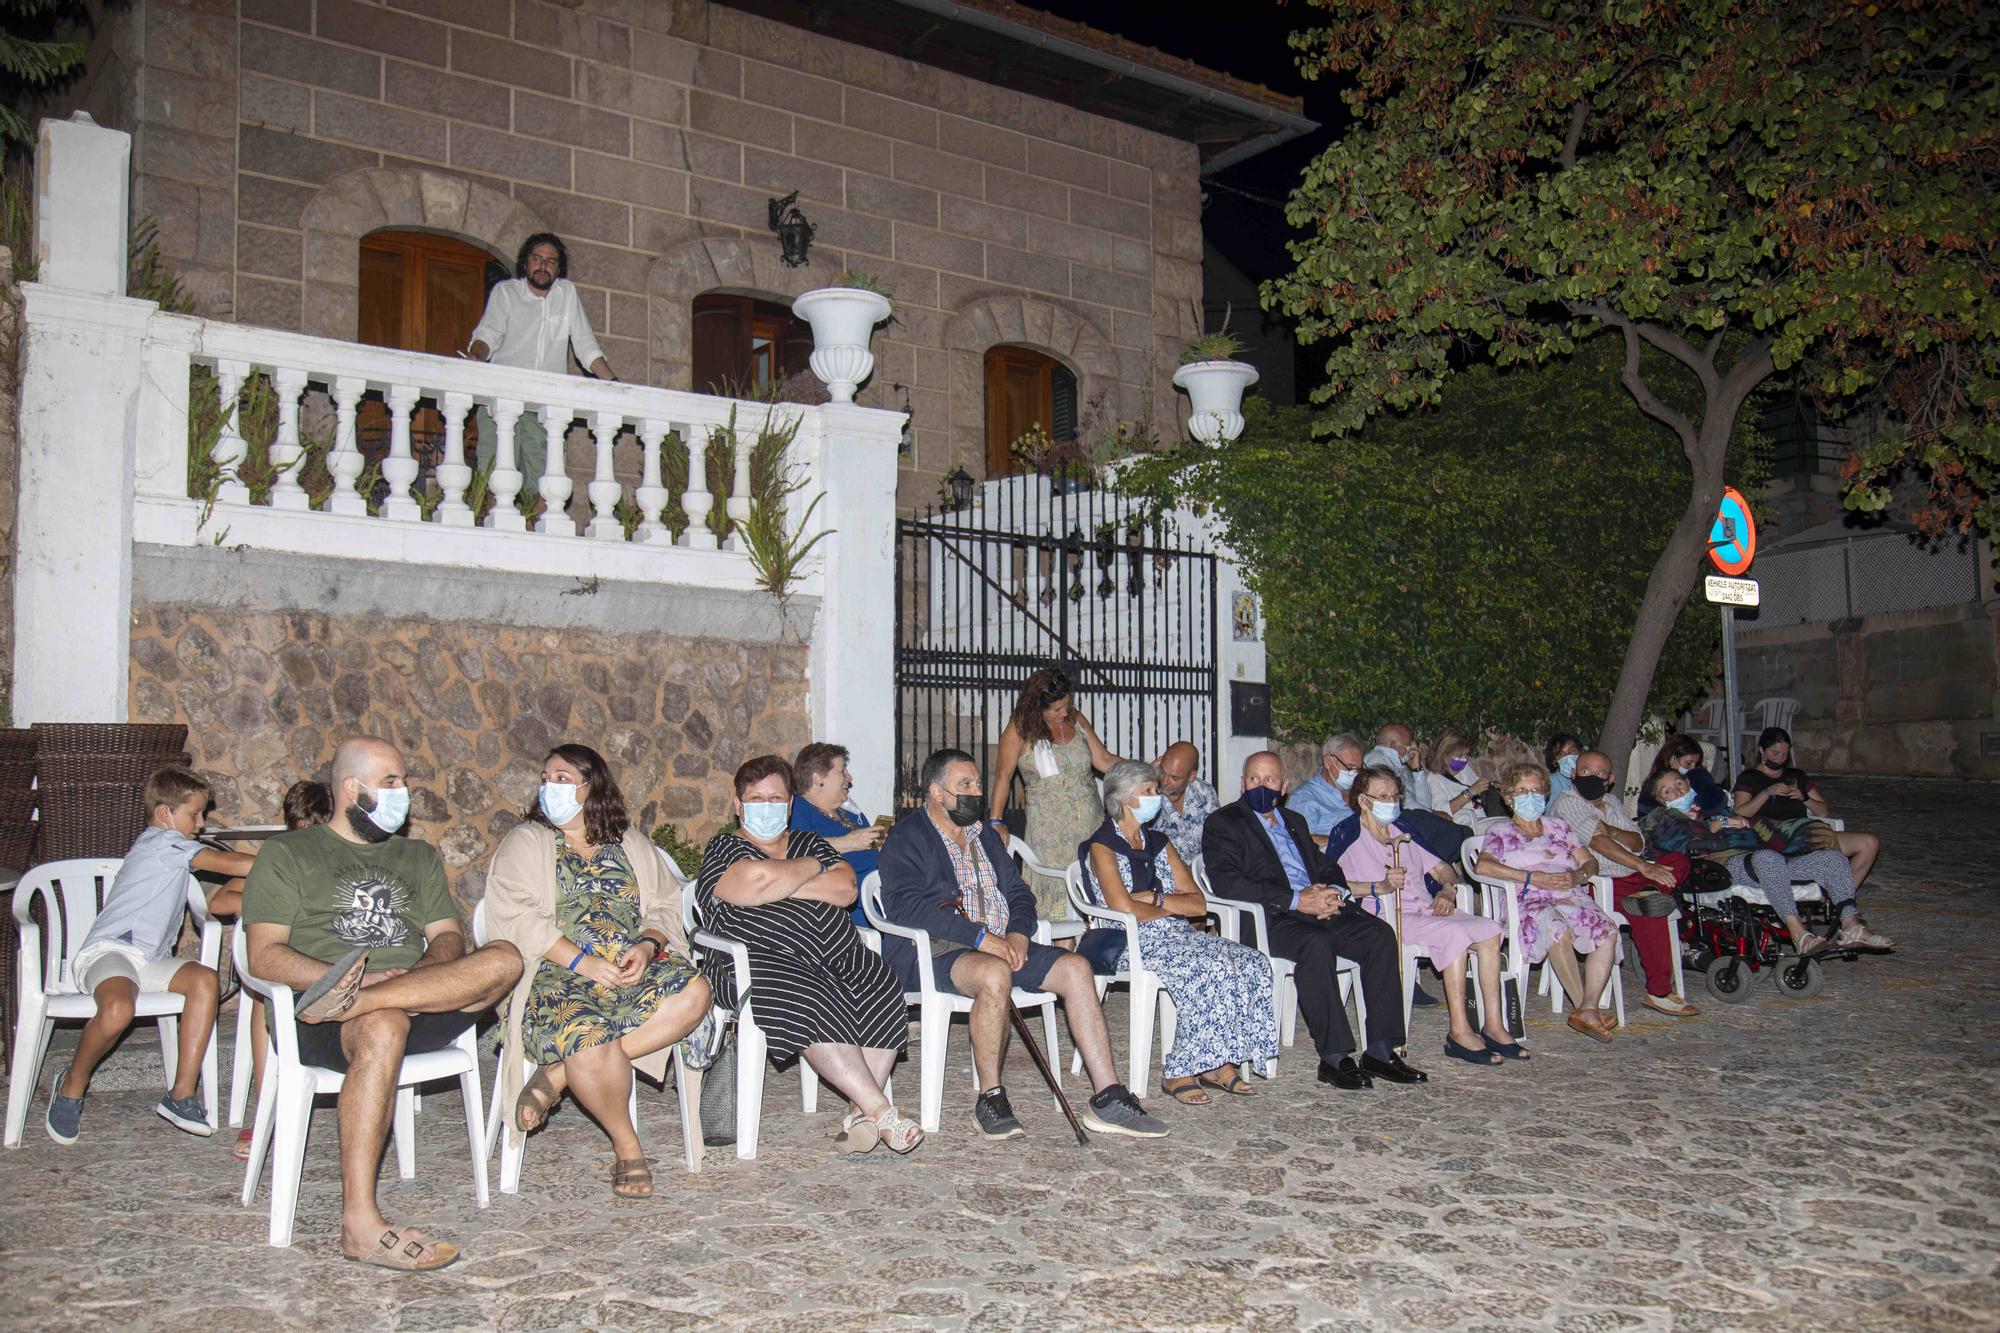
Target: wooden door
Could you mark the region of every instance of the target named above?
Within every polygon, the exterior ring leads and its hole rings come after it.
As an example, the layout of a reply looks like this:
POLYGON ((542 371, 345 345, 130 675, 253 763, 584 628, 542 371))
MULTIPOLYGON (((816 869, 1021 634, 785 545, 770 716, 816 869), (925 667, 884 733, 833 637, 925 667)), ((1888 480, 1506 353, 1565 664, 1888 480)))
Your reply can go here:
POLYGON ((985 354, 986 409, 986 470, 989 477, 1006 476, 1023 468, 1010 452, 1012 444, 1035 425, 1054 438, 1053 373, 1058 364, 1051 358, 1023 347, 995 346, 985 354))
MULTIPOLYGON (((500 267, 485 250, 451 237, 408 231, 381 231, 360 241, 360 284, 357 340, 365 344, 450 356, 464 349, 482 313, 489 284, 488 266, 500 267)), ((428 471, 442 457, 443 419, 434 407, 425 404, 412 419, 412 446, 428 471)), ((388 412, 372 394, 363 404, 356 423, 366 457, 377 460, 388 448, 388 412)), ((468 422, 466 456, 471 458, 477 441, 468 422)))

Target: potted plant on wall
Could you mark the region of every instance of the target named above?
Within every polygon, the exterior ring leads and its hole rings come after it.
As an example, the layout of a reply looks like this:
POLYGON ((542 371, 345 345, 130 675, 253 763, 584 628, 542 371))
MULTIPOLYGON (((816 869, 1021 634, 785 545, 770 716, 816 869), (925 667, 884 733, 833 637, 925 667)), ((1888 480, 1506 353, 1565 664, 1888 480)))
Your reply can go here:
POLYGON ((1242 350, 1241 341, 1225 330, 1196 337, 1184 348, 1172 383, 1188 392, 1191 404, 1187 426, 1194 437, 1212 446, 1237 438, 1244 425, 1240 409, 1244 391, 1259 379, 1259 372, 1251 365, 1236 358, 1242 350))
POLYGON ((847 270, 837 275, 832 286, 808 291, 794 300, 793 312, 811 326, 815 345, 808 362, 814 374, 825 384, 834 403, 851 403, 857 388, 871 373, 875 362, 869 347, 874 326, 891 315, 890 295, 882 283, 868 274, 847 270))

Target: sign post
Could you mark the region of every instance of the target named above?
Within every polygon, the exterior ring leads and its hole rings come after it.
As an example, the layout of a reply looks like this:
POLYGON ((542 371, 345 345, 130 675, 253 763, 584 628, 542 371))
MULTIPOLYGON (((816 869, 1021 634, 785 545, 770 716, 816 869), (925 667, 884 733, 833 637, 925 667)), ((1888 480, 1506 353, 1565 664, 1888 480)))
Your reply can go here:
POLYGON ((1708 558, 1724 578, 1708 577, 1705 590, 1710 601, 1720 603, 1724 686, 1722 730, 1727 759, 1722 776, 1729 780, 1741 765, 1738 728, 1739 706, 1735 636, 1736 605, 1758 605, 1756 581, 1742 579, 1756 555, 1756 528, 1747 501, 1734 487, 1726 487, 1710 532, 1708 558))

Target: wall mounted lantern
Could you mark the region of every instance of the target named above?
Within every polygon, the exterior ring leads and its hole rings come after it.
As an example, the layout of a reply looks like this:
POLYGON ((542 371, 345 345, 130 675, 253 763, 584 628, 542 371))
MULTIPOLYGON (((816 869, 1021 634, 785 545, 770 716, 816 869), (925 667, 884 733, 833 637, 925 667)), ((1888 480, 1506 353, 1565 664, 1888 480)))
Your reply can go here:
POLYGON ((777 235, 781 248, 781 263, 791 267, 804 266, 808 261, 809 246, 816 232, 816 226, 808 221, 796 204, 799 192, 795 191, 781 199, 769 199, 769 229, 777 235))
POLYGON ((961 511, 967 508, 971 503, 975 487, 974 479, 961 466, 956 468, 946 477, 945 482, 948 487, 954 511, 961 511))

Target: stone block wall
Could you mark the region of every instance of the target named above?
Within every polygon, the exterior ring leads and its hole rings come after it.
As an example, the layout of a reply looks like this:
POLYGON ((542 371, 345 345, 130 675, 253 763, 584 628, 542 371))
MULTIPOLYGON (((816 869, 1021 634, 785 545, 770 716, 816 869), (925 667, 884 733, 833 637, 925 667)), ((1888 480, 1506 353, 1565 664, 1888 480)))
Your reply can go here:
POLYGON ((638 827, 674 823, 688 837, 704 840, 731 815, 729 775, 744 758, 771 751, 790 756, 808 740, 806 649, 801 645, 430 620, 425 617, 247 610, 176 602, 136 603, 132 633, 130 715, 134 722, 184 722, 195 766, 214 782, 219 822, 276 822, 284 789, 303 776, 325 779, 335 746, 348 735, 371 732, 397 742, 409 765, 413 834, 439 846, 461 904, 479 900, 492 851, 532 799, 547 749, 566 740, 590 744, 608 758, 638 827))
POLYGON ((977 353, 998 341, 1036 345, 1078 369, 1084 402, 1181 433, 1171 374, 1202 296, 1198 161, 1194 145, 716 5, 606 0, 153 0, 106 16, 103 72, 88 92, 93 115, 135 133, 135 208, 160 216, 162 246, 210 316, 352 338, 358 236, 383 225, 452 231, 507 257, 529 223, 563 233, 587 308, 610 360, 624 377, 690 389, 684 290, 655 275, 721 240, 771 252, 756 264, 713 265, 721 285, 785 299, 846 264, 877 274, 893 288, 897 318, 876 336, 877 366, 863 403, 912 410, 914 448, 899 482, 903 504, 928 501, 954 465, 983 476, 983 388, 977 353), (765 200, 794 191, 819 230, 814 268, 775 282, 765 200))

